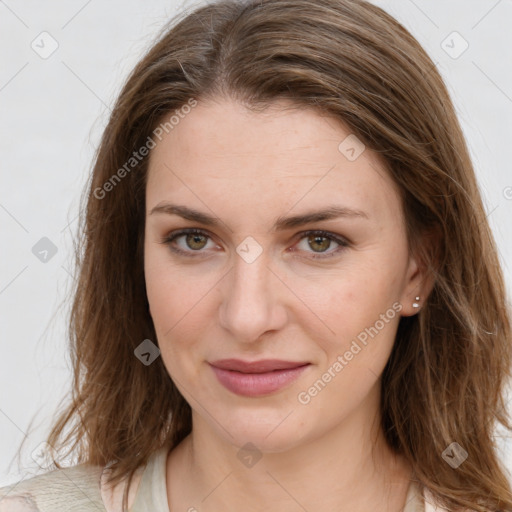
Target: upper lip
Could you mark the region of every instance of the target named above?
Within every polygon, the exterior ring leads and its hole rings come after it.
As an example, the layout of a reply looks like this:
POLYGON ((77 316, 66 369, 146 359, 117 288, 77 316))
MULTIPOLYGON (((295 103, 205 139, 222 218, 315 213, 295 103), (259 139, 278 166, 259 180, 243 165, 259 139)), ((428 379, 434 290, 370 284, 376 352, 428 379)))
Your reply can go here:
POLYGON ((263 373, 278 370, 288 369, 306 365, 310 363, 306 362, 300 362, 288 361, 273 359, 259 360, 250 362, 237 359, 223 359, 208 363, 218 368, 228 370, 237 371, 245 373, 263 373))

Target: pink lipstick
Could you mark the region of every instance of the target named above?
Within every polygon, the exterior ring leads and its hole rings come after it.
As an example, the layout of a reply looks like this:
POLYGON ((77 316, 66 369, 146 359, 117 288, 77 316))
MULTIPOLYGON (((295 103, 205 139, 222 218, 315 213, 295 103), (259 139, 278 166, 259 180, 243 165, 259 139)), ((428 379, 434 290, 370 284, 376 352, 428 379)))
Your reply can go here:
POLYGON ((273 393, 283 388, 299 377, 302 372, 311 364, 307 362, 297 362, 278 360, 262 360, 250 362, 234 359, 224 359, 209 363, 216 376, 220 383, 230 391, 236 394, 244 396, 254 397, 273 393))

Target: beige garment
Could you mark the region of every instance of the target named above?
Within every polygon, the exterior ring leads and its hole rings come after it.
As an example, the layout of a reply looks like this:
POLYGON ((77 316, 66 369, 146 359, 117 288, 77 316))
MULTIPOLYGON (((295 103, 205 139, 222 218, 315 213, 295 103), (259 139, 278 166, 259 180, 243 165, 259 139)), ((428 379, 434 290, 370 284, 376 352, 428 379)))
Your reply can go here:
MULTIPOLYGON (((81 465, 53 471, 30 478, 0 489, 0 512, 121 512, 121 504, 125 483, 122 482, 113 488, 108 487, 105 481, 106 471, 102 467, 81 465)), ((139 469, 134 476, 129 495, 129 512, 169 512, 166 484, 166 465, 168 449, 162 448, 153 454, 146 466, 139 469)), ((402 512, 447 512, 443 509, 434 507, 424 500, 419 488, 415 482, 411 482, 406 499, 406 504, 402 512)), ((186 512, 195 512, 200 509, 200 503, 191 503, 186 512)))
MULTIPOLYGON (((167 449, 162 449, 155 453, 149 462, 144 472, 134 485, 138 486, 135 502, 129 501, 129 504, 133 504, 129 512, 145 512, 148 510, 155 512, 169 512, 167 497, 166 476, 167 449)), ((405 506, 402 512, 446 512, 446 510, 441 508, 435 507, 429 503, 425 502, 417 484, 412 481, 407 493, 405 506)), ((122 497, 122 489, 118 488, 109 496, 119 504, 122 497)), ((200 503, 191 503, 185 512, 197 512, 200 508, 200 503)), ((121 509, 116 507, 112 501, 112 507, 106 498, 107 512, 117 512, 121 509)))

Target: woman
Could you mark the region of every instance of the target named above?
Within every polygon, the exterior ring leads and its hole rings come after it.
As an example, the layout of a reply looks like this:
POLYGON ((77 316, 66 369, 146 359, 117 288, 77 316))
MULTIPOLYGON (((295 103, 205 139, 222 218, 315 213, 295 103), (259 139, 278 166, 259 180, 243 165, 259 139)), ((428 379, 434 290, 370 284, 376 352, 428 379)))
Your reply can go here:
POLYGON ((87 197, 87 212, 81 235, 79 276, 71 319, 75 376, 72 402, 56 421, 47 443, 56 465, 68 453, 78 453, 79 465, 50 472, 2 490, 1 510, 94 510, 211 511, 235 509, 285 511, 325 509, 335 511, 512 510, 511 488, 493 446, 492 429, 496 421, 511 429, 502 391, 511 366, 510 326, 502 275, 466 145, 447 90, 433 64, 416 40, 386 12, 361 0, 216 2, 175 21, 132 72, 117 102, 99 148, 87 197))

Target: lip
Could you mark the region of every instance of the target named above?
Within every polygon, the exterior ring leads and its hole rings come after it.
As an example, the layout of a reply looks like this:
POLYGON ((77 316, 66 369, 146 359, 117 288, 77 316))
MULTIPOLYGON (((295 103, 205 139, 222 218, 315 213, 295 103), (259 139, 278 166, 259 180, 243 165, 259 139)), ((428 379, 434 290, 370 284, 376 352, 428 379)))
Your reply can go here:
POLYGON ((230 391, 238 395, 254 397, 273 393, 283 388, 298 378, 303 371, 311 364, 307 362, 295 362, 279 360, 262 360, 250 362, 234 359, 225 359, 209 363, 216 376, 220 383, 230 391))

